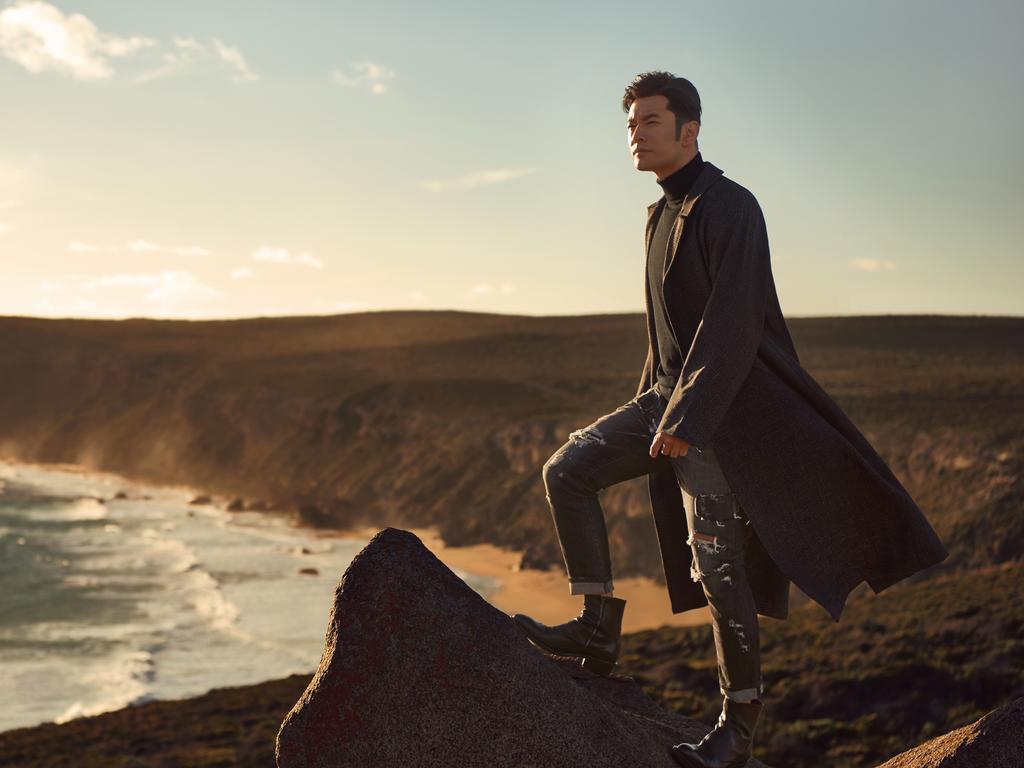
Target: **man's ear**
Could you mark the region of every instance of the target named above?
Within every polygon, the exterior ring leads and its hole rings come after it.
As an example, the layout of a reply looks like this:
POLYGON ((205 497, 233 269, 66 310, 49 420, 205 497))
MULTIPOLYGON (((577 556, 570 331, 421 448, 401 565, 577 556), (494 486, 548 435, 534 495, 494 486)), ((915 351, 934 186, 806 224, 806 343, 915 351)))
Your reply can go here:
POLYGON ((695 143, 699 134, 700 124, 695 121, 689 121, 683 124, 679 140, 680 146, 686 146, 690 143, 695 143))
POLYGON ((696 143, 700 128, 700 124, 696 121, 692 121, 686 124, 686 128, 689 134, 692 141, 696 143))

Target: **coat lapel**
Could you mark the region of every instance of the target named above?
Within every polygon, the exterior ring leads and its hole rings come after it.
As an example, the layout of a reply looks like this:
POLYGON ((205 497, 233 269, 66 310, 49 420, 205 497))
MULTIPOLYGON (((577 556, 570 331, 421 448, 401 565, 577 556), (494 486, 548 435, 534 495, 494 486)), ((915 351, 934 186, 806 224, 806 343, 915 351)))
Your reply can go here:
POLYGON ((654 222, 656 219, 656 210, 666 198, 662 198, 651 204, 647 208, 647 219, 645 233, 645 255, 649 256, 651 241, 653 236, 654 222))
MULTIPOLYGON (((685 197, 674 224, 670 250, 663 273, 663 282, 667 277, 678 252, 685 221, 702 194, 723 174, 722 170, 706 160, 702 169, 695 181, 690 191, 685 197)), ((645 234, 646 242, 646 248, 645 253, 649 255, 651 243, 658 211, 663 208, 667 199, 663 196, 648 206, 647 211, 648 216, 645 234)))

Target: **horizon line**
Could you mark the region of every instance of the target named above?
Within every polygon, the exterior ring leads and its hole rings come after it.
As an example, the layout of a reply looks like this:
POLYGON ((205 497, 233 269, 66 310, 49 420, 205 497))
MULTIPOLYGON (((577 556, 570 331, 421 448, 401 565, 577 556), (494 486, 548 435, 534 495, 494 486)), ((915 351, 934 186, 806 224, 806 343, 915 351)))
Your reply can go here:
MULTIPOLYGON (((205 323, 304 318, 326 318, 378 314, 440 313, 545 319, 554 318, 602 317, 622 315, 646 315, 644 310, 605 312, 546 314, 494 312, 453 308, 390 308, 326 313, 280 314, 269 315, 263 314, 201 318, 177 317, 159 317, 140 315, 120 317, 76 316, 64 315, 14 315, 0 314, 0 320, 41 320, 95 322, 127 322, 136 321, 194 323, 205 323)), ((1024 319, 1024 314, 1008 314, 913 312, 904 313, 882 312, 877 313, 821 314, 782 314, 786 320, 878 318, 957 318, 1024 319)))

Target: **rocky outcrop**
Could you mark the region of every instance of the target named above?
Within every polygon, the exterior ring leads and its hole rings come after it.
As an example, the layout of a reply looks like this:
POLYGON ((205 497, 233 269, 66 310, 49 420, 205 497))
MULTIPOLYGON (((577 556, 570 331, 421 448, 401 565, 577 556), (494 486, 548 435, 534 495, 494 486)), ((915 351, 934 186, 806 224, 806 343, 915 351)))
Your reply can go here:
MULTIPOLYGON (((339 586, 322 665, 317 671, 247 686, 218 688, 191 699, 148 701, 113 712, 0 733, 0 763, 6 768, 166 768, 170 766, 229 766, 263 768, 285 758, 281 765, 444 766, 502 765, 606 765, 639 743, 638 757, 654 753, 650 765, 665 765, 659 750, 679 737, 694 738, 709 727, 669 713, 682 710, 712 724, 719 699, 713 666, 714 648, 709 627, 667 627, 625 635, 620 670, 635 677, 603 679, 582 676, 577 663, 544 656, 507 631, 507 621, 425 551, 410 533, 384 530, 348 570, 339 586), (607 756, 587 762, 597 750, 610 748, 607 756)), ((764 622, 761 642, 769 689, 754 751, 772 764, 789 768, 862 768, 888 760, 884 768, 1023 766, 1020 593, 1024 592, 1024 568, 1006 565, 940 578, 853 601, 840 626, 818 610, 794 610, 786 622, 764 622), (921 744, 936 733, 976 719, 975 723, 921 744)))
POLYGON ((877 768, 1019 768, 1024 765, 1024 698, 1019 698, 990 712, 975 722, 930 740, 883 763, 877 768))
MULTIPOLYGON (((509 618, 473 591, 410 532, 388 527, 380 531, 352 561, 336 589, 321 662, 309 685, 282 723, 275 748, 278 768, 411 765, 453 768, 545 767, 676 768, 668 748, 677 741, 699 739, 709 726, 659 709, 630 677, 619 675, 602 678, 583 672, 576 661, 546 656, 529 643, 509 618)), ((764 765, 753 759, 749 767, 764 765)))

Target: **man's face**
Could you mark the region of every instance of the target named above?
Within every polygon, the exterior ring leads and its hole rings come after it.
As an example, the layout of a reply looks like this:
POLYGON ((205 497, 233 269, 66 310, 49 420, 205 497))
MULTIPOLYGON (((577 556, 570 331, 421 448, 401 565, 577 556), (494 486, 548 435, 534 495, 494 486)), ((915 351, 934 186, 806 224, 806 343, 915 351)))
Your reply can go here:
POLYGON ((679 138, 675 137, 675 115, 667 108, 668 100, 663 94, 636 98, 630 106, 627 121, 627 133, 629 148, 637 170, 654 172, 661 178, 680 167, 696 155, 695 142, 700 125, 695 121, 684 123, 679 138))

